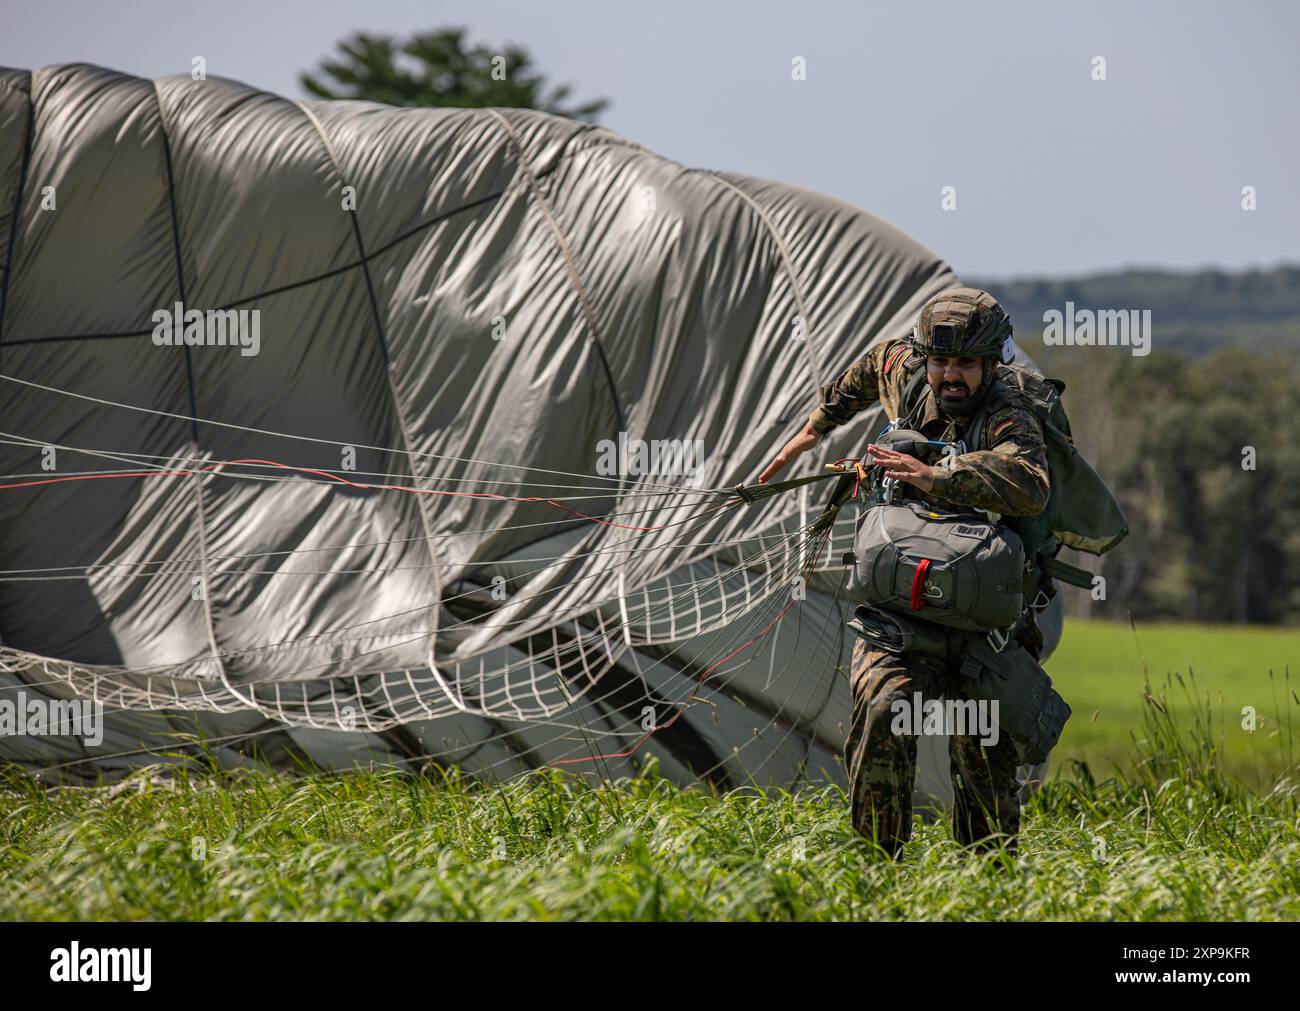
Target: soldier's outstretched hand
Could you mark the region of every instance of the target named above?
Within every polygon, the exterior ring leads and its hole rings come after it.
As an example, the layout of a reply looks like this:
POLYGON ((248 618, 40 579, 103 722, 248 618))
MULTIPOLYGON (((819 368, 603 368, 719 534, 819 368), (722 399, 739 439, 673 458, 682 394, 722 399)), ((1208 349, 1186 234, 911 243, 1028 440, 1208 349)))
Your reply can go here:
POLYGON ((867 448, 873 462, 884 467, 886 477, 893 478, 914 486, 924 492, 930 491, 934 484, 933 468, 914 456, 892 451, 871 443, 867 448))
POLYGON ((811 425, 806 425, 801 431, 788 441, 778 454, 759 476, 757 480, 760 485, 766 483, 799 456, 815 447, 821 441, 821 435, 812 430, 811 425))

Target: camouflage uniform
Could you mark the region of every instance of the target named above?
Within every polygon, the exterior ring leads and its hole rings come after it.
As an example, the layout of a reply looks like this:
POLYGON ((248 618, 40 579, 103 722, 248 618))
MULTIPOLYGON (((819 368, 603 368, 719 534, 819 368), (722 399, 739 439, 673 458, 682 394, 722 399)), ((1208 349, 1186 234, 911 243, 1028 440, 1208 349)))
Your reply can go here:
MULTIPOLYGON (((851 674, 853 713, 845 749, 851 788, 851 814, 854 827, 896 857, 911 833, 911 801, 916 759, 916 738, 892 731, 894 701, 905 700, 910 709, 915 691, 924 699, 964 698, 957 669, 959 636, 953 634, 947 659, 914 653, 904 657, 871 649, 863 638, 854 643, 851 674)), ((1031 407, 1009 389, 983 418, 982 450, 956 456, 947 467, 936 467, 934 488, 924 497, 941 508, 975 507, 1008 516, 1038 515, 1046 506, 1049 492, 1047 459, 1041 426, 1031 407)), ((977 737, 955 735, 949 740, 954 793, 953 834, 960 843, 986 848, 998 845, 992 834, 1004 833, 1008 849, 1013 851, 1020 823, 1015 743, 1004 734, 993 747, 982 747, 977 737)), ((891 421, 902 415, 904 390, 924 361, 904 338, 877 345, 822 391, 822 401, 809 418, 814 432, 825 433, 878 401, 891 421)), ((942 413, 928 384, 922 384, 924 402, 908 427, 945 442, 965 437, 965 419, 952 420, 942 413)), ((1037 656, 1043 640, 1031 617, 1018 634, 1018 640, 1037 656)))
MULTIPOLYGON (((927 654, 902 656, 870 649, 861 637, 855 643, 852 660, 853 711, 845 749, 851 793, 851 820, 857 832, 878 842, 891 856, 897 856, 911 834, 913 789, 917 746, 915 736, 895 734, 891 728, 895 700, 903 700, 910 709, 915 691, 925 699, 966 698, 952 664, 927 654)), ((984 848, 997 844, 989 837, 997 831, 1008 835, 1007 848, 1014 851, 1019 827, 1019 785, 1016 775, 1018 764, 1014 742, 1004 733, 993 747, 982 746, 978 737, 954 734, 948 739, 954 796, 952 823, 954 837, 963 844, 984 848)))
MULTIPOLYGON (((974 507, 1012 516, 1039 514, 1046 506, 1049 492, 1047 456, 1041 426, 1031 407, 1021 401, 1015 391, 1008 391, 1002 402, 986 415, 982 444, 986 449, 956 457, 950 469, 937 468, 934 485, 926 498, 939 505, 974 507)), ((897 339, 876 346, 821 392, 822 402, 811 414, 810 425, 820 435, 849 420, 853 415, 879 402, 889 419, 901 417, 903 393, 916 368, 925 368, 906 339, 897 339)), ((953 420, 941 413, 933 393, 926 385, 920 423, 909 426, 936 440, 952 441, 965 435, 960 420, 953 420)))

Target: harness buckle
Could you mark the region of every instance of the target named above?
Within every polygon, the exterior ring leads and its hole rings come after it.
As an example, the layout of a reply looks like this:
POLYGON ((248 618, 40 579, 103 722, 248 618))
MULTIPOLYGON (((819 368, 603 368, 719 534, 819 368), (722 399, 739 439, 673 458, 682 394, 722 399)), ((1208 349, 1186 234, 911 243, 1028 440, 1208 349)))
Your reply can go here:
POLYGON ((1005 629, 996 629, 992 630, 987 634, 986 639, 993 650, 997 653, 1003 652, 1009 643, 1016 628, 1017 623, 1013 623, 1005 629))

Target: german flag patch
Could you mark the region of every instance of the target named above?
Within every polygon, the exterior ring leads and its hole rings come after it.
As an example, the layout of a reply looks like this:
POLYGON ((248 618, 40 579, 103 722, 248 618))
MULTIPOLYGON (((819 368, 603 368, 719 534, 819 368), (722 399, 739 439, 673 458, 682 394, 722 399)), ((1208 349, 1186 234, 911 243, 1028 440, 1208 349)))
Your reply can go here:
POLYGON ((883 370, 883 375, 888 376, 893 367, 896 363, 907 355, 909 349, 906 343, 901 343, 887 358, 883 370))
POLYGON ((1014 426, 1015 422, 1014 417, 1008 417, 994 424, 990 432, 989 440, 991 444, 995 444, 1000 437, 1014 426))

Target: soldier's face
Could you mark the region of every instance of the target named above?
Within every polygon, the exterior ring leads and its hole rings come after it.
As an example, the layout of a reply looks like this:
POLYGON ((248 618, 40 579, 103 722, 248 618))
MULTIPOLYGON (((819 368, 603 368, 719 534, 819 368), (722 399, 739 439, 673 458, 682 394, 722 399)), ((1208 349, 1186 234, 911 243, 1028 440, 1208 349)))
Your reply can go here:
POLYGON ((983 363, 978 357, 930 355, 926 360, 928 382, 936 397, 951 403, 969 401, 980 387, 983 377, 983 363))

